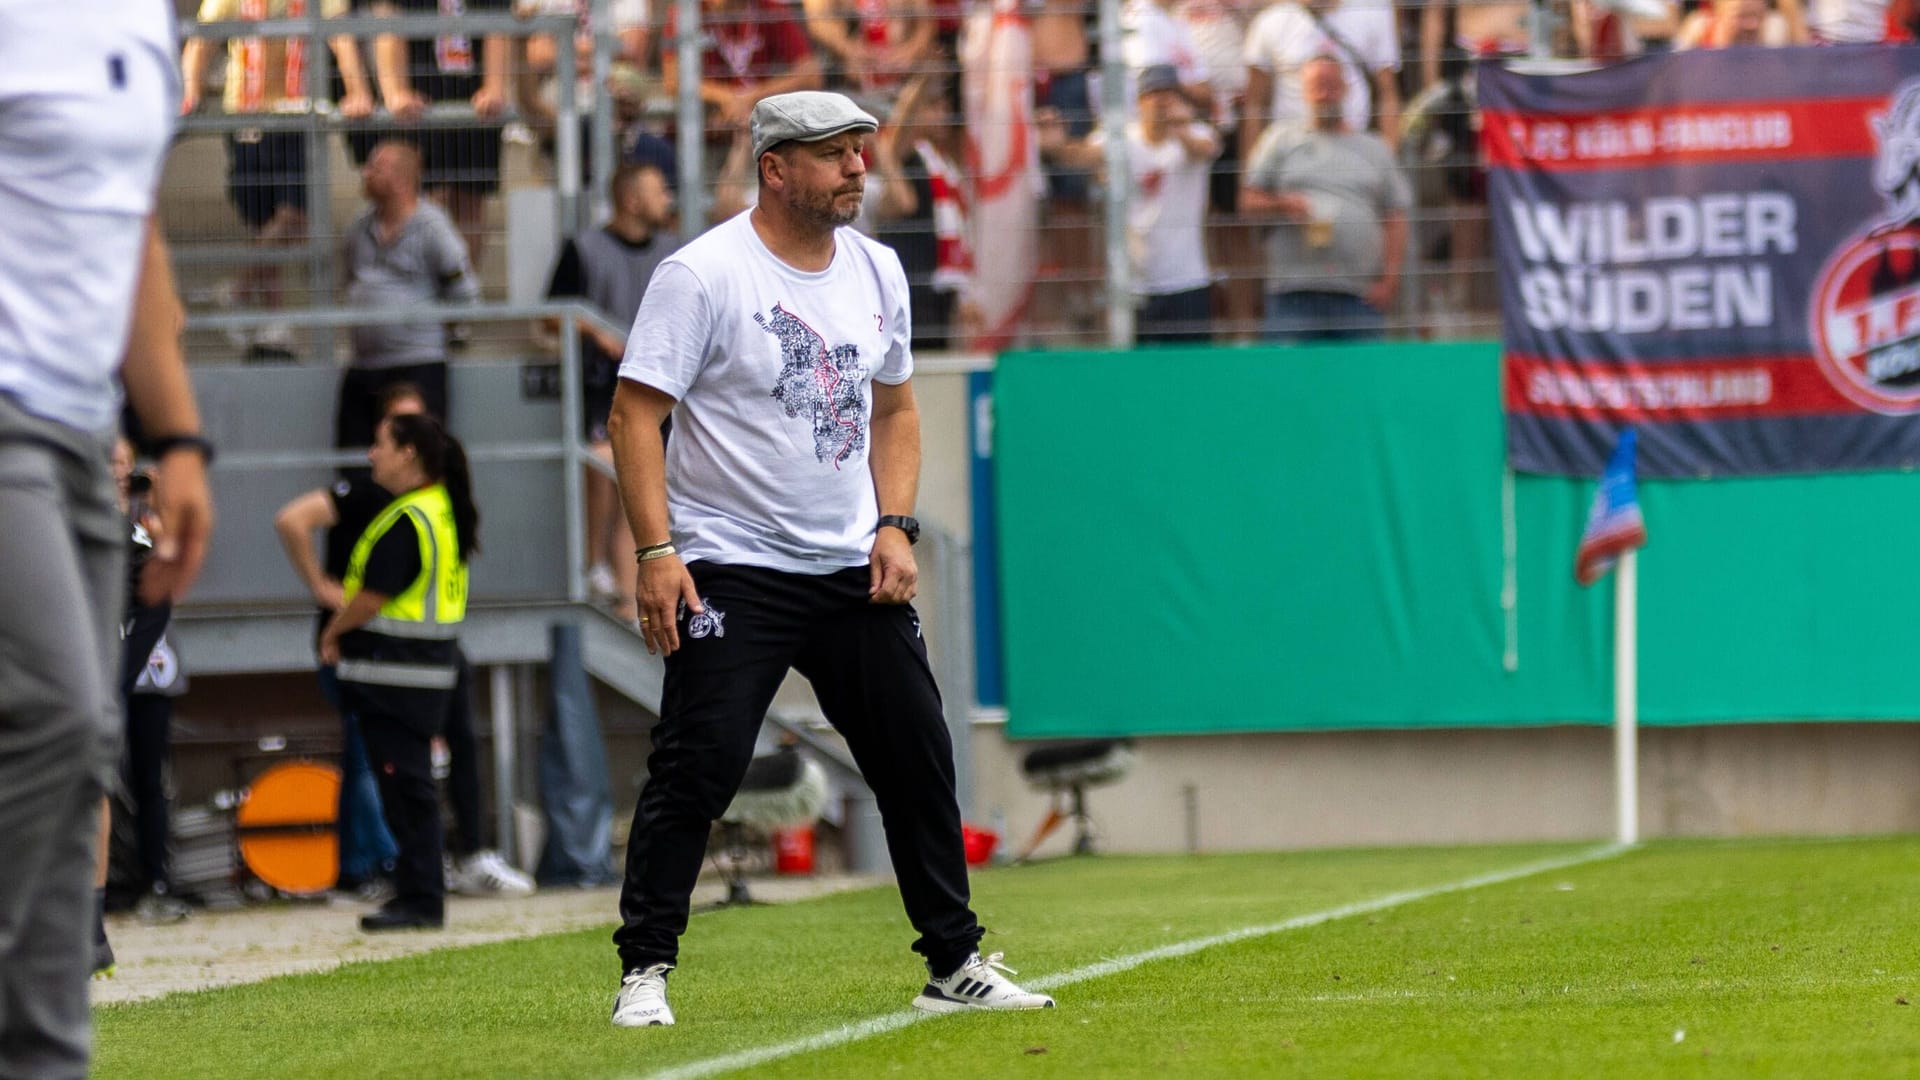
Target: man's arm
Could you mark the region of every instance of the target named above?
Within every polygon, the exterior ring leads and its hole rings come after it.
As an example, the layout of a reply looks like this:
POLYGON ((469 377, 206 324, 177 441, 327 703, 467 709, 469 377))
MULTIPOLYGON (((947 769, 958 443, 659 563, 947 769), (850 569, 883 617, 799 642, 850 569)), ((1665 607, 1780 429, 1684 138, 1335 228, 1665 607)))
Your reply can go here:
POLYGON ((838 57, 848 68, 858 68, 862 60, 860 45, 850 35, 832 0, 804 0, 803 6, 806 31, 814 43, 838 57))
MULTIPOLYGON (((396 34, 382 34, 375 37, 374 52, 376 80, 384 106, 397 118, 408 120, 417 119, 424 111, 426 103, 413 89, 407 70, 407 42, 396 34)), ((392 18, 400 13, 392 2, 378 2, 371 7, 372 15, 392 18)))
POLYGON ((339 610, 342 601, 341 584, 325 574, 313 542, 313 532, 338 524, 338 516, 332 496, 324 489, 315 489, 292 499, 278 511, 274 520, 274 526, 289 562, 316 602, 329 610, 339 610))
POLYGON ((479 118, 488 119, 501 115, 507 108, 509 89, 509 69, 513 48, 512 40, 504 35, 489 35, 482 42, 482 84, 469 101, 479 118))
POLYGON ((435 275, 437 294, 442 301, 465 304, 478 303, 481 293, 478 276, 471 264, 465 241, 448 219, 440 218, 439 223, 429 234, 430 271, 435 275))
MULTIPOLYGON (((869 462, 880 515, 913 515, 921 462, 920 420, 910 379, 895 386, 873 381, 873 408, 869 462)), ((888 527, 877 530, 872 551, 870 597, 874 603, 900 604, 912 600, 917 590, 917 567, 908 537, 899 529, 888 527)))
POLYGON ((1418 45, 1418 61, 1420 68, 1422 87, 1432 86, 1441 80, 1441 61, 1446 45, 1444 39, 1447 16, 1456 0, 1428 0, 1421 9, 1418 45))
POLYGON ((338 35, 330 39, 330 46, 344 86, 343 95, 339 103, 340 114, 347 119, 360 119, 371 115, 373 108, 373 92, 362 59, 357 39, 349 35, 338 35))
MULTIPOLYGON (((142 265, 135 296, 122 379, 128 400, 150 439, 202 434, 202 427, 180 343, 184 319, 164 242, 153 219, 149 217, 142 265)), ((157 519, 154 554, 144 572, 140 589, 144 601, 181 598, 200 572, 215 521, 203 454, 189 447, 176 447, 157 459, 153 488, 153 513, 157 519)))
POLYGON ((1383 67, 1373 74, 1374 97, 1380 133, 1390 147, 1397 147, 1399 138, 1401 105, 1397 70, 1383 67))
POLYGON ((1263 65, 1249 65, 1239 135, 1242 160, 1250 160, 1255 148, 1269 121, 1272 108, 1273 76, 1263 65))
POLYGON ((1403 211, 1390 211, 1382 219, 1382 275, 1368 291, 1366 299, 1376 310, 1384 313, 1392 304, 1398 291, 1408 236, 1408 219, 1403 211))
MULTIPOLYGON (((608 433, 615 460, 617 487, 632 536, 642 548, 670 542, 664 443, 661 428, 676 403, 667 393, 623 377, 618 383, 608 422, 608 433)), ((704 610, 690 574, 676 553, 640 561, 636 596, 643 638, 650 653, 671 654, 680 647, 676 618, 682 602, 692 612, 704 610)))
POLYGON ((183 91, 181 110, 183 115, 192 113, 198 107, 205 78, 206 52, 210 43, 205 39, 196 37, 188 39, 184 46, 181 60, 183 91))
POLYGON ((747 95, 753 104, 768 97, 789 92, 820 89, 824 83, 821 66, 817 57, 808 55, 793 62, 783 74, 759 81, 747 95))

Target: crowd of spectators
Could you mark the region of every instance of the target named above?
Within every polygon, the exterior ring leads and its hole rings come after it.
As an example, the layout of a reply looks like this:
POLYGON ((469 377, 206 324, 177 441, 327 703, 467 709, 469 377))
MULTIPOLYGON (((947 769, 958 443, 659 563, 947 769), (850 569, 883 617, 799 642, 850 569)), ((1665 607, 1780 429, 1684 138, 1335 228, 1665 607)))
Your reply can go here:
MULTIPOLYGON (((1552 41, 1535 43, 1527 0, 1123 0, 1120 45, 1129 101, 1128 252, 1144 341, 1295 340, 1298 320, 1275 316, 1310 301, 1345 332, 1438 335, 1491 331, 1494 299, 1472 77, 1476 64, 1538 52, 1607 62, 1656 50, 1915 40, 1917 0, 1555 0, 1552 41), (1314 103, 1337 83, 1339 102, 1314 103)), ((869 146, 869 200, 859 224, 900 250, 914 284, 917 330, 924 347, 963 347, 983 339, 969 276, 991 243, 969 225, 977 158, 967 139, 963 32, 971 15, 1022 26, 1043 192, 1028 339, 1042 343, 1098 341, 1105 296, 1102 145, 1096 0, 701 0, 701 153, 710 223, 750 205, 756 187, 744 128, 753 103, 770 94, 815 87, 847 92, 885 124, 869 146)), ((593 112, 610 109, 617 155, 676 183, 677 4, 660 0, 610 0, 611 77, 593 85, 591 3, 575 0, 378 0, 362 10, 375 15, 502 11, 575 17, 575 71, 560 72, 561 44, 551 34, 331 37, 335 113, 360 166, 383 138, 417 148, 423 190, 450 215, 477 279, 497 294, 502 275, 485 272, 490 198, 501 187, 503 134, 553 154, 563 79, 573 78, 583 148, 593 112)), ((309 170, 301 131, 240 131, 227 134, 230 203, 259 247, 305 242, 309 170)), ((228 115, 304 108, 304 42, 227 36, 223 107, 228 115)), ((202 0, 203 21, 300 16, 304 0, 202 0)), ((271 259, 241 271, 234 292, 247 307, 280 306, 279 270, 271 259)), ((199 108, 211 40, 186 44, 187 109, 199 108)), ((288 336, 270 327, 245 343, 253 357, 283 356, 288 336)), ((322 16, 342 14, 351 0, 318 0, 322 16)), ((464 344, 456 324, 445 346, 464 344)))

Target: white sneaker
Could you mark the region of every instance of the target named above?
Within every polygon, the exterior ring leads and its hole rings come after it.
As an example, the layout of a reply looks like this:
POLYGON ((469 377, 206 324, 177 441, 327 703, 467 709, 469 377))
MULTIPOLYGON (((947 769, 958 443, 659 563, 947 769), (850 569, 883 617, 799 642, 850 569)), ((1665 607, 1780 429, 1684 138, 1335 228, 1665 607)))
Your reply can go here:
POLYGON ((612 1022, 616 1027, 673 1026, 674 1016, 666 998, 666 977, 674 965, 658 963, 643 969, 635 969, 624 976, 612 1009, 612 1022))
POLYGON ((984 958, 975 952, 956 972, 945 978, 930 978, 923 990, 911 1003, 915 1008, 934 1013, 949 1013, 972 1009, 1003 1010, 1030 1010, 1056 1007, 1054 1000, 1047 995, 1029 992, 1016 985, 998 972, 1018 973, 1000 963, 1003 953, 995 953, 984 958))
POLYGON ((488 895, 521 896, 531 895, 535 890, 535 883, 530 877, 510 865, 494 850, 482 850, 457 861, 452 878, 452 891, 465 895, 488 895))

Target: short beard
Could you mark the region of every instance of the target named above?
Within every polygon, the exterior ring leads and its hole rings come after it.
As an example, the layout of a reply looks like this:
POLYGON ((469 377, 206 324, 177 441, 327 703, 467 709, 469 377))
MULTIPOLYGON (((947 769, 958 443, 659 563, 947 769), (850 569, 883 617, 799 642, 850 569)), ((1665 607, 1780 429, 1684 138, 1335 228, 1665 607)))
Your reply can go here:
POLYGON ((805 223, 824 230, 851 225, 858 217, 862 205, 856 202, 849 211, 837 208, 837 193, 825 192, 811 197, 798 197, 789 202, 789 209, 805 223))

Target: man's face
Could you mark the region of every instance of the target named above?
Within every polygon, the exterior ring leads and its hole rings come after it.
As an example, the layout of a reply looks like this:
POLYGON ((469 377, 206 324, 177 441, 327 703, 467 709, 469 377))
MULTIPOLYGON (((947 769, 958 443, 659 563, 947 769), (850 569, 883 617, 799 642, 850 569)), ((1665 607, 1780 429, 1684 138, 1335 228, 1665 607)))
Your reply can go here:
POLYGON ((663 228, 671 222, 674 206, 673 194, 660 170, 649 168, 640 171, 622 186, 620 211, 642 222, 652 229, 663 228))
POLYGON ((866 169, 861 153, 864 143, 864 134, 849 132, 826 139, 795 145, 779 155, 784 165, 785 186, 780 194, 786 205, 804 219, 821 227, 849 226, 857 217, 861 207, 866 169))
POLYGON ((1764 0, 1722 0, 1731 7, 1731 19, 1735 32, 1744 37, 1757 37, 1762 31, 1767 10, 1764 0))
POLYGON ((1192 120, 1192 112, 1180 90, 1175 87, 1140 94, 1138 98, 1139 114, 1143 121, 1158 124, 1180 124, 1192 120))
POLYGON ((403 188, 406 171, 403 151, 393 146, 381 146, 375 148, 362 169, 363 191, 367 198, 376 202, 390 198, 403 188))
POLYGON ((1345 74, 1338 61, 1322 58, 1310 61, 1301 71, 1303 99, 1310 112, 1316 117, 1337 116, 1341 113, 1345 95, 1345 74))

